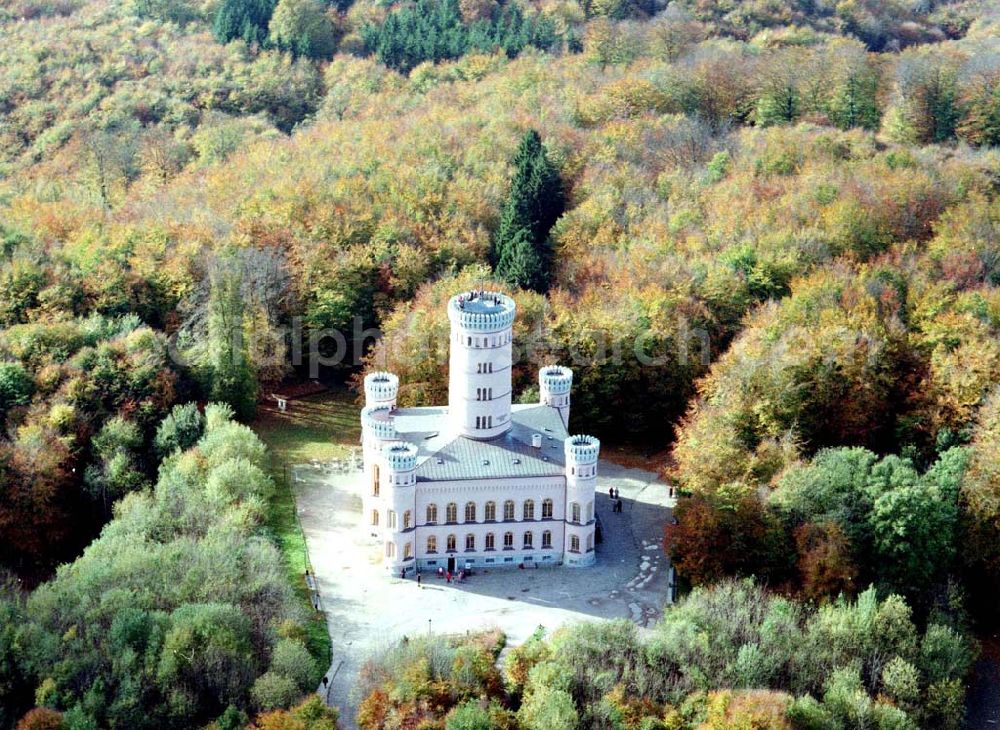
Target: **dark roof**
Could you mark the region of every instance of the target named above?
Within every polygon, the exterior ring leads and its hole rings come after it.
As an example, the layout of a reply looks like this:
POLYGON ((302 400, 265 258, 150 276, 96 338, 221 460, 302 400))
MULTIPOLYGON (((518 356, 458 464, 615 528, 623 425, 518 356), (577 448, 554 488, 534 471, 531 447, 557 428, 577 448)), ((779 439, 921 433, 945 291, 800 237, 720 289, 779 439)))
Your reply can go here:
POLYGON ((504 434, 491 440, 478 440, 456 435, 448 431, 447 409, 440 407, 398 409, 394 414, 397 438, 416 444, 418 451, 417 481, 435 481, 492 478, 558 476, 564 474, 565 457, 563 443, 569 435, 556 408, 536 405, 515 405, 512 410, 512 427, 504 434), (542 434, 542 447, 538 449, 531 446, 532 434, 542 434))

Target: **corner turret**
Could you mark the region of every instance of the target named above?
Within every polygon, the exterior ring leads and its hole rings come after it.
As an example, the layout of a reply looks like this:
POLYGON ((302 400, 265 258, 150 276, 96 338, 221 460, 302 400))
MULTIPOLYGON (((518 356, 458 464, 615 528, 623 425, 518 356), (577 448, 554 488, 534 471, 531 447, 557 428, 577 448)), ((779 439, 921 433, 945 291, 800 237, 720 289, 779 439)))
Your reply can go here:
POLYGON ((365 403, 367 407, 375 407, 384 406, 392 409, 396 409, 399 384, 399 377, 392 373, 377 371, 365 376, 364 381, 365 403))
POLYGON ((381 457, 383 448, 397 439, 393 410, 387 404, 377 406, 367 406, 361 410, 362 442, 364 472, 364 485, 362 495, 363 510, 373 535, 377 537, 384 525, 385 511, 383 488, 386 478, 381 457))
POLYGON ((595 502, 600 441, 595 437, 584 435, 575 435, 565 439, 564 446, 566 477, 566 509, 565 566, 581 567, 593 565, 596 559, 594 550, 595 516, 595 502))
POLYGON ((398 441, 382 446, 380 459, 383 472, 382 503, 385 513, 382 537, 385 560, 384 567, 392 575, 406 574, 414 565, 415 488, 418 448, 410 443, 398 441))
POLYGON ((539 382, 540 404, 557 409, 564 424, 568 429, 570 410, 570 399, 573 377, 573 371, 565 367, 551 364, 540 369, 538 375, 539 382))

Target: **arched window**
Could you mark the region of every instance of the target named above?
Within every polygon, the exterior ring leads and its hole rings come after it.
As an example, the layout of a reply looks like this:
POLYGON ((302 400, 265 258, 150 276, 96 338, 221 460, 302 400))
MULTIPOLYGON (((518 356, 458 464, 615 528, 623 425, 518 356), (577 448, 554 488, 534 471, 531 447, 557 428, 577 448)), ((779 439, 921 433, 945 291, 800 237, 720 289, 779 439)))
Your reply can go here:
POLYGON ((524 533, 523 540, 523 549, 529 549, 533 548, 533 533, 529 531, 524 533))
POLYGON ((394 558, 396 553, 395 544, 392 542, 386 542, 386 558, 394 558))
POLYGON ((476 521, 476 504, 470 500, 465 506, 465 522, 470 523, 476 521))
POLYGON ((552 532, 547 530, 542 532, 542 548, 552 548, 552 532))
POLYGON ((379 490, 380 472, 378 464, 373 465, 372 480, 372 496, 379 496, 379 490))
POLYGON ((586 544, 587 553, 594 549, 594 537, 592 533, 587 535, 586 544))
POLYGON ((371 526, 379 526, 379 514, 378 510, 372 510, 371 517, 371 526))
POLYGON ((446 523, 453 523, 457 522, 457 504, 452 502, 447 504, 446 511, 446 523))
POLYGON ((492 501, 488 501, 485 506, 485 520, 489 522, 496 520, 496 503, 492 501))
POLYGON ((593 502, 588 502, 586 509, 586 520, 589 524, 593 519, 593 502))
POLYGON ((465 536, 465 551, 475 551, 475 534, 470 533, 465 536))
POLYGON ((433 503, 427 505, 426 512, 426 522, 429 524, 437 524, 437 505, 433 503))
POLYGON ((513 549, 514 545, 514 537, 512 532, 505 532, 503 539, 504 543, 503 545, 505 550, 513 549))
POLYGON ((436 536, 432 535, 427 537, 426 546, 426 553, 437 553, 437 543, 436 536))
POLYGON ((486 534, 485 539, 485 550, 490 551, 495 550, 495 534, 491 532, 486 534))
POLYGON ((579 537, 576 535, 572 535, 570 538, 570 551, 576 553, 580 553, 580 546, 579 537))
POLYGON ((571 521, 575 523, 580 523, 580 504, 574 501, 571 505, 571 521))
POLYGON ((550 499, 544 499, 542 503, 542 519, 553 519, 553 501, 550 499))
POLYGON ((391 510, 387 510, 387 527, 390 529, 395 529, 397 524, 395 511, 391 510))
POLYGON ((446 548, 447 552, 456 552, 456 536, 453 534, 449 534, 446 539, 446 548))
POLYGON ((404 553, 403 557, 405 561, 413 558, 412 550, 412 542, 407 542, 404 546, 404 553))
POLYGON ((534 520, 534 508, 535 504, 533 500, 525 500, 523 507, 523 520, 534 520))
POLYGON ((410 510, 405 510, 403 518, 403 529, 410 529, 412 525, 412 514, 410 510))
POLYGON ((513 500, 506 500, 504 503, 504 516, 503 514, 504 521, 513 521, 515 518, 515 504, 513 500))

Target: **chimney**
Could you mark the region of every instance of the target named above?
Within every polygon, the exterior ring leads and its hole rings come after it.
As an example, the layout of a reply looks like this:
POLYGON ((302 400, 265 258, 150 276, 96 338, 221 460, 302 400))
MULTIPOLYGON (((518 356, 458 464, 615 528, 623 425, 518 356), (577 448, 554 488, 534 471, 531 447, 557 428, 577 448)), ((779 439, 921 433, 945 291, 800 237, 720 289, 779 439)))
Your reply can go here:
POLYGON ((542 448, 542 435, 538 433, 532 434, 532 447, 538 449, 542 448))

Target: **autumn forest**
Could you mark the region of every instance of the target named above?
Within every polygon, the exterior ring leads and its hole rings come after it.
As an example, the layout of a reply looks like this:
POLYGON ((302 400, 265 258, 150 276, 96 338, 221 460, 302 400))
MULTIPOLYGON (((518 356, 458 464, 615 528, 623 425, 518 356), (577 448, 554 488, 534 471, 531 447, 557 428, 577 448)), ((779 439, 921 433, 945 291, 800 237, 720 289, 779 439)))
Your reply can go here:
POLYGON ((337 715, 311 694, 330 659, 309 631, 310 607, 294 590, 267 517, 276 487, 266 447, 250 427, 261 399, 280 385, 314 380, 349 389, 371 368, 399 373, 404 406, 447 400, 447 297, 488 282, 517 301, 515 400, 537 401, 536 367, 557 360, 575 368, 573 421, 656 469, 681 495, 663 534, 684 597, 648 635, 623 621, 535 637, 498 660, 504 638, 487 635, 404 645, 371 675, 358 725, 367 728, 962 728, 970 670, 1000 618, 1000 8, 986 0, 1 0, 0 26, 0 728, 335 728, 337 715))

